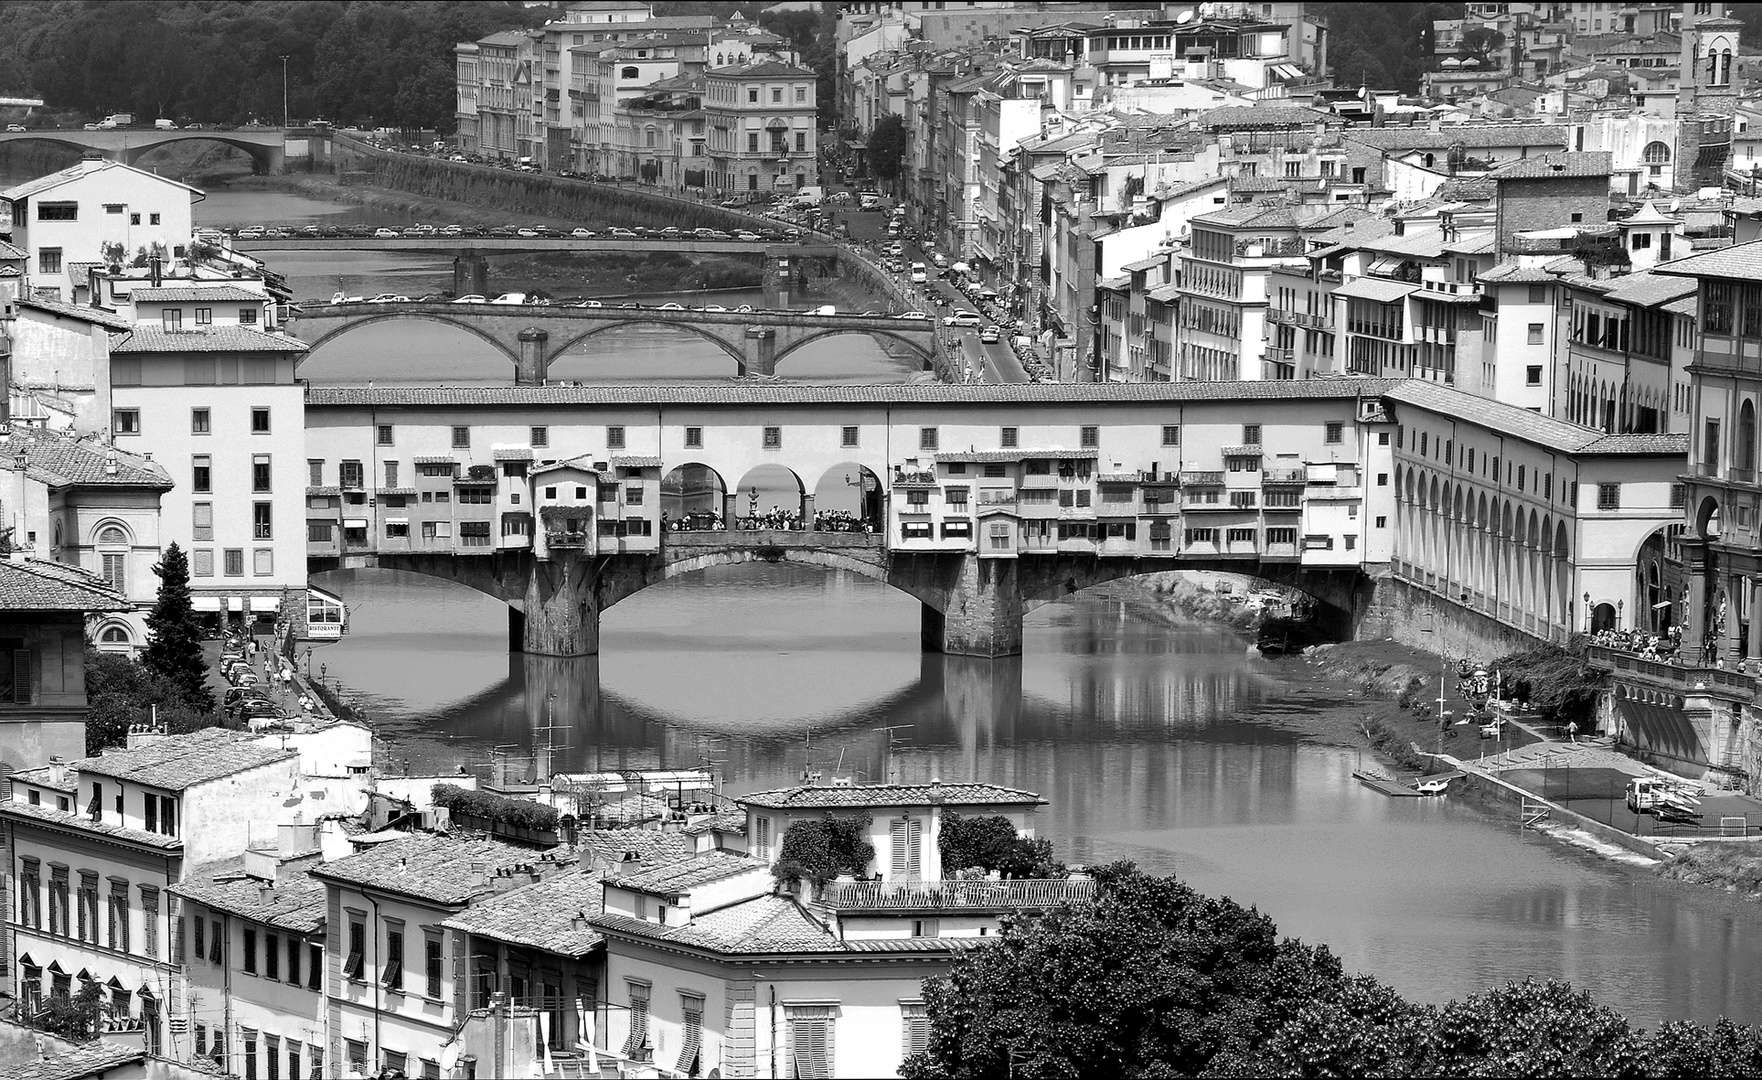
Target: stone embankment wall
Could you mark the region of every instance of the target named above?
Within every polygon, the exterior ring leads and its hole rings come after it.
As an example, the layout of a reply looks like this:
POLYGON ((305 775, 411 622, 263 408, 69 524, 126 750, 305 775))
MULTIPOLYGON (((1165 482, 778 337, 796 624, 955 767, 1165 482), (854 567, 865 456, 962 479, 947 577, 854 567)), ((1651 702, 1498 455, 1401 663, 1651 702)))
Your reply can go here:
POLYGON ((1508 626, 1492 618, 1451 603, 1430 592, 1388 574, 1375 577, 1373 598, 1354 635, 1359 640, 1391 639, 1452 659, 1469 658, 1481 663, 1542 644, 1542 640, 1508 626))

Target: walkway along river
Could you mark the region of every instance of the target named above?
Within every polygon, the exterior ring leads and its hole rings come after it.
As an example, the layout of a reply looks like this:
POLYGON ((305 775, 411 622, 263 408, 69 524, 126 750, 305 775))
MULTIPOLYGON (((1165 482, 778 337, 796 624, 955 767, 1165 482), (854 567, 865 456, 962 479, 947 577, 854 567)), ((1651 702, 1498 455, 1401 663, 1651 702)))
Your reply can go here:
POLYGON ((1038 826, 1066 861, 1092 863, 1123 857, 1267 910, 1287 933, 1328 944, 1354 969, 1373 971, 1415 997, 1435 1002, 1516 978, 1565 977, 1646 1025, 1679 1017, 1757 1019, 1762 989, 1747 973, 1762 959, 1762 908, 1564 848, 1452 800, 1386 799, 1350 779, 1358 751, 1309 743, 1295 730, 1312 711, 1338 704, 1340 688, 1313 682, 1303 663, 1262 661, 1234 634, 1143 617, 1115 596, 1089 592, 1031 615, 1024 658, 992 662, 921 654, 917 603, 867 580, 805 568, 746 566, 688 576, 644 592, 606 613, 602 655, 574 661, 507 655, 502 605, 433 579, 370 571, 324 576, 353 606, 350 636, 313 654, 312 665, 359 694, 380 722, 384 766, 442 770, 483 765, 496 744, 549 753, 553 770, 718 764, 729 794, 797 782, 805 766, 872 779, 979 779, 1036 790, 1051 800, 1038 826))

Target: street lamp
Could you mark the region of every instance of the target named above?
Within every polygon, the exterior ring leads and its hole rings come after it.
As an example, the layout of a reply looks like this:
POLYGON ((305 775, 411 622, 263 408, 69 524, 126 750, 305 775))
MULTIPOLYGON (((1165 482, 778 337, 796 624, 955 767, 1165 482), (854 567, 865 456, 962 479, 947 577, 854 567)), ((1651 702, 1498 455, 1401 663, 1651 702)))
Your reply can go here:
POLYGON ((284 98, 284 105, 283 128, 287 129, 289 122, 288 67, 289 56, 283 53, 280 57, 283 66, 284 98))

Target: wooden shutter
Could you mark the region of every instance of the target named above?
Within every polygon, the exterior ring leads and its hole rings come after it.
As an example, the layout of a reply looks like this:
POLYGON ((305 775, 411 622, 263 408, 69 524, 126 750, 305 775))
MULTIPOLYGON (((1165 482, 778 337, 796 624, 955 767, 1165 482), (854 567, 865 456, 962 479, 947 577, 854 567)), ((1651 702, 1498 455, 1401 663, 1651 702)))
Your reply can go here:
POLYGON ((891 823, 891 877, 896 880, 904 880, 907 875, 908 860, 907 843, 909 820, 896 820, 891 823))
POLYGON ((674 1071, 686 1076, 695 1075, 699 1055, 701 1048, 702 1022, 702 1006, 700 1001, 695 1009, 689 1008, 683 1009, 683 1046, 674 1071))
POLYGON ((902 1056, 908 1056, 926 1051, 929 1032, 929 1022, 926 1006, 921 1003, 913 1004, 901 1004, 902 1024, 902 1056))
POLYGON ((828 1031, 830 1021, 822 1018, 808 1019, 797 1018, 790 1021, 794 1075, 802 1080, 820 1080, 831 1077, 828 1031))
POLYGON ((908 880, 919 880, 922 876, 922 824, 917 818, 907 820, 907 847, 908 855, 907 876, 908 880))
POLYGON ((33 685, 30 649, 14 649, 12 658, 13 670, 13 703, 18 704, 31 704, 33 685))

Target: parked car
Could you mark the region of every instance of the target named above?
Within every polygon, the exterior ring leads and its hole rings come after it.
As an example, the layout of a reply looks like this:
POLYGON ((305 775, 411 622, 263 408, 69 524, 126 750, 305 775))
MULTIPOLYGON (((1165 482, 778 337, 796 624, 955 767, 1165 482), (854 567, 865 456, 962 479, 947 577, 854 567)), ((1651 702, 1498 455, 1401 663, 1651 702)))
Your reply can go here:
POLYGON ((614 228, 608 231, 609 238, 622 239, 633 239, 637 238, 637 234, 631 230, 622 228, 614 228))
POLYGON ((398 238, 399 234, 396 230, 386 227, 382 227, 375 230, 372 237, 379 239, 398 238))
POLYGON ((895 317, 904 320, 929 320, 931 317, 928 313, 920 311, 908 311, 895 317))
POLYGON ((983 328, 980 333, 980 341, 984 344, 994 344, 999 342, 1001 334, 999 328, 994 325, 990 325, 983 328))
POLYGON ((604 307, 601 301, 589 299, 581 301, 570 306, 578 308, 591 309, 599 309, 604 307))
POLYGON ((686 310, 683 305, 676 302, 669 302, 660 305, 658 310, 669 311, 682 311, 686 310))
POLYGON ((468 294, 459 297, 452 301, 452 303, 484 303, 488 302, 486 297, 480 294, 468 294))
POLYGON ((954 327, 977 327, 981 325, 982 319, 976 312, 963 310, 955 313, 944 318, 944 325, 954 327))
POLYGON ((570 235, 574 238, 593 238, 598 235, 594 231, 584 228, 575 228, 570 235))

